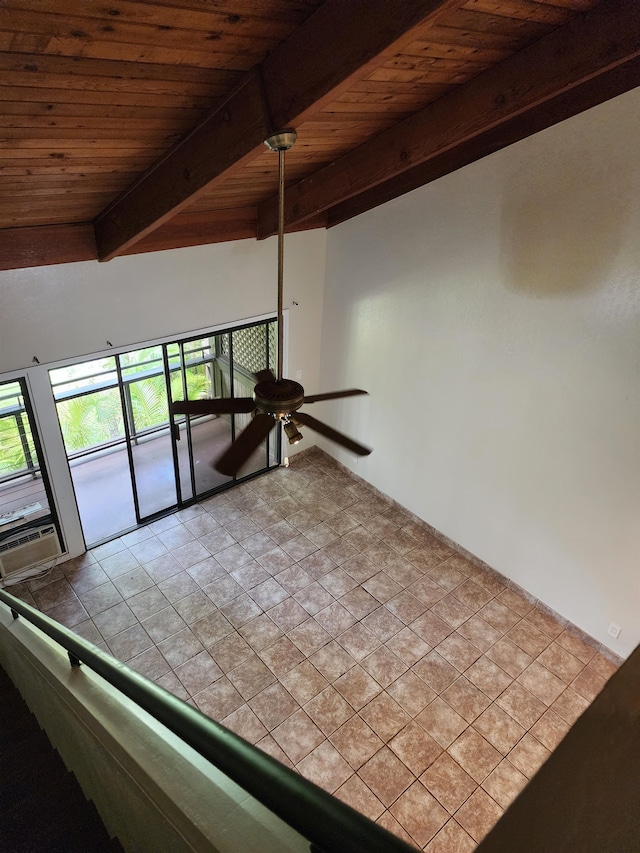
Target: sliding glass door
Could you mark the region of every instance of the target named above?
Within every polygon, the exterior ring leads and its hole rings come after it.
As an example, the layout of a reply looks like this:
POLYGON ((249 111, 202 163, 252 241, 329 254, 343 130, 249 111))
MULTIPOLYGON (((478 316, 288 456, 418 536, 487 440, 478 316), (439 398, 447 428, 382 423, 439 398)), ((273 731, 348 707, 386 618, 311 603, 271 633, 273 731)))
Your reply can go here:
MULTIPOLYGON (((232 416, 208 416, 188 417, 180 416, 175 418, 174 436, 180 436, 179 465, 182 479, 188 472, 190 476, 189 486, 194 496, 200 497, 224 485, 228 479, 214 470, 211 463, 226 447, 233 440, 235 424, 232 416)), ((179 388, 176 383, 172 388, 173 398, 191 400, 229 396, 229 388, 218 360, 223 344, 229 333, 225 332, 210 337, 184 342, 180 348, 180 359, 182 383, 179 388)))
POLYGON ((275 429, 234 479, 217 473, 211 464, 247 424, 252 415, 172 417, 169 409, 173 400, 252 395, 256 371, 275 366, 275 322, 269 321, 214 333, 207 336, 160 344, 49 371, 86 542, 90 545, 117 535, 174 508, 178 508, 244 478, 255 475, 278 463, 280 438, 275 429))
MULTIPOLYGON (((275 342, 275 322, 267 322, 226 331, 207 338, 189 341, 183 344, 181 351, 184 381, 181 396, 177 396, 177 384, 172 385, 173 398, 194 400, 204 397, 251 397, 256 382, 255 373, 268 368, 274 370, 277 353, 275 342)), ((187 451, 182 457, 181 471, 187 461, 193 474, 193 494, 198 497, 227 484, 234 479, 218 473, 211 464, 249 423, 252 414, 237 415, 176 417, 176 427, 185 434, 187 451)), ((235 479, 243 479, 278 464, 280 451, 279 434, 274 430, 252 455, 235 479)))

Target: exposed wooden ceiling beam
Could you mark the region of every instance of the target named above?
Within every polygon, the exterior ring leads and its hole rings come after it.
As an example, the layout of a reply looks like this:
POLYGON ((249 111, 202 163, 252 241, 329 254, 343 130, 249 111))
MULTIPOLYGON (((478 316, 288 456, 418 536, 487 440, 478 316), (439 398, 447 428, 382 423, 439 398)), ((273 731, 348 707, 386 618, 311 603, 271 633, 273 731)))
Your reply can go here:
POLYGON ((95 260, 97 256, 93 229, 90 223, 69 225, 56 225, 0 229, 0 270, 7 270, 89 260, 95 260))
MULTIPOLYGON (((606 0, 594 10, 578 17, 568 24, 481 74, 469 82, 302 181, 287 189, 285 205, 285 221, 288 227, 395 178, 411 169, 443 156, 461 146, 467 146, 467 163, 482 156, 482 135, 502 125, 640 56, 640 5, 623 0, 606 0), (480 152, 475 155, 470 141, 479 139, 480 152)), ((274 198, 259 207, 258 237, 263 238, 275 233, 277 226, 277 204, 274 198)))
MULTIPOLYGON (((0 271, 83 261, 96 261, 98 256, 91 222, 76 224, 52 225, 0 229, 0 271)), ((128 255, 247 239, 255 239, 257 216, 257 207, 246 207, 211 211, 186 211, 175 216, 121 254, 128 255)), ((307 219, 290 230, 298 231, 327 227, 326 213, 307 219)))
POLYGON ((355 79, 362 79, 415 39, 415 30, 428 22, 434 24, 444 15, 463 5, 468 0, 404 0, 400 3, 378 0, 327 0, 315 13, 263 62, 262 69, 273 127, 278 130, 293 123, 298 124, 321 111, 327 104, 351 87, 355 79))
POLYGON ((632 89, 640 86, 640 57, 587 81, 583 84, 503 123, 474 138, 345 201, 327 210, 327 227, 332 227, 452 172, 480 159, 632 89))
POLYGON ((267 133, 260 82, 255 72, 244 78, 243 82, 222 105, 138 180, 117 200, 98 216, 94 223, 95 236, 99 259, 104 261, 123 253, 137 242, 167 221, 224 175, 241 165, 254 155, 256 139, 264 137, 267 133))
POLYGON ((264 139, 270 132, 305 119, 358 78, 369 73, 392 52, 410 41, 416 28, 461 5, 464 0, 404 0, 399 4, 383 0, 327 0, 308 20, 270 54, 216 110, 100 215, 93 222, 100 260, 107 260, 124 251, 222 180, 230 176, 236 168, 261 153, 264 139))
POLYGON ((257 211, 255 207, 248 207, 216 211, 186 211, 175 216, 122 253, 124 255, 178 248, 250 238, 254 238, 257 218, 257 211))
MULTIPOLYGON (((247 239, 255 239, 257 219, 257 207, 249 207, 214 211, 186 211, 177 215, 122 253, 123 255, 140 253, 247 239)), ((325 213, 317 217, 311 217, 291 230, 309 230, 315 228, 326 227, 327 221, 325 213)))

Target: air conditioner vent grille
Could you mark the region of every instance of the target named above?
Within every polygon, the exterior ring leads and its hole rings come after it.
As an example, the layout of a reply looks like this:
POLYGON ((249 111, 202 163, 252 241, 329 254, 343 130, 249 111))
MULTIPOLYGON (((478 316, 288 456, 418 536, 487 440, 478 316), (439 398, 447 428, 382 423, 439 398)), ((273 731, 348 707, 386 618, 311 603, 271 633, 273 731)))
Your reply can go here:
POLYGON ((61 550, 54 524, 24 531, 10 538, 0 542, 0 576, 6 577, 17 572, 23 571, 60 555, 61 550))
POLYGON ((43 534, 40 530, 32 532, 25 532, 24 534, 12 539, 9 542, 0 542, 0 553, 7 552, 27 543, 40 539, 43 534))

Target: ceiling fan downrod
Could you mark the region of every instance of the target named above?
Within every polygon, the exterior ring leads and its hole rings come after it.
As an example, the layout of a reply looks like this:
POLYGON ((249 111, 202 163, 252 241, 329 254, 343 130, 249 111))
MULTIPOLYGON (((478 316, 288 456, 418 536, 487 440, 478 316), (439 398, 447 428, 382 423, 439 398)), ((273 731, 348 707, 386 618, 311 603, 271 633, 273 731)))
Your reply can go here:
POLYGON ((277 278, 278 299, 277 310, 277 366, 276 381, 281 382, 283 378, 283 280, 284 258, 284 186, 285 152, 294 145, 297 137, 296 131, 292 129, 285 129, 266 138, 264 143, 270 150, 278 152, 278 245, 277 278))
POLYGON ((229 414, 251 414, 251 419, 228 448, 215 462, 214 469, 226 476, 235 477, 242 467, 274 428, 281 424, 290 444, 297 444, 303 437, 297 427, 305 426, 352 452, 362 456, 368 455, 372 450, 300 410, 303 405, 366 394, 363 390, 353 389, 310 395, 306 395, 300 383, 283 377, 283 278, 284 256, 284 168, 285 152, 295 143, 297 134, 288 128, 265 139, 265 145, 279 154, 278 229, 278 260, 277 377, 269 367, 255 373, 256 382, 252 397, 230 397, 175 401, 171 406, 172 415, 195 416, 229 414))

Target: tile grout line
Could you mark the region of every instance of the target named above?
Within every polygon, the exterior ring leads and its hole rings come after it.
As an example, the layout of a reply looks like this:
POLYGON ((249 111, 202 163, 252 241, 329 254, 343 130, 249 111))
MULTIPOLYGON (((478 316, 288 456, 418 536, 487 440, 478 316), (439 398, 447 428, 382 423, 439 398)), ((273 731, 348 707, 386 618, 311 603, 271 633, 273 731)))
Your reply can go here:
MULTIPOLYGON (((551 708, 571 688, 574 704, 562 710, 570 719, 587 699, 571 687, 598 658, 598 652, 487 569, 456 553, 410 513, 373 489, 314 447, 306 456, 294 457, 291 466, 217 496, 139 531, 124 535, 118 544, 99 546, 90 556, 70 561, 57 577, 22 592, 49 611, 67 607, 70 621, 75 607, 115 592, 119 600, 86 619, 100 637, 94 617, 108 634, 104 648, 126 655, 134 637, 150 647, 128 659, 129 666, 139 659, 173 658, 155 679, 196 705, 222 692, 229 709, 220 719, 263 741, 263 748, 284 756, 272 733, 289 721, 289 726, 279 730, 278 736, 290 751, 302 731, 310 738, 293 767, 336 791, 349 784, 344 793, 366 798, 367 790, 384 809, 376 818, 390 828, 399 815, 401 831, 411 828, 411 840, 428 850, 433 838, 459 815, 474 832, 473 847, 508 803, 505 773, 510 774, 511 791, 522 773, 509 757, 530 770, 548 751, 532 732, 545 716, 562 729, 570 724, 551 708), (468 778, 467 768, 475 771, 473 791, 450 812, 431 794, 421 779, 446 756, 468 778), (383 745, 356 768, 333 743, 338 732, 351 721, 360 721, 383 745), (475 725, 491 708, 523 731, 505 752, 497 748, 475 725), (378 756, 376 765, 389 763, 398 770, 398 789, 384 795, 383 803, 359 773, 378 756), (280 687, 293 701, 288 716, 271 726, 263 724, 271 710, 256 700, 272 688, 280 687), (432 737, 442 730, 425 728, 427 709, 464 721, 463 729, 444 746, 432 737), (523 701, 540 712, 525 727, 497 702, 502 699, 514 713, 524 714, 523 701), (419 688, 428 701, 414 713, 408 713, 395 699, 416 697, 419 688), (314 664, 322 662, 325 671, 343 655, 347 669, 335 678, 324 677, 314 664), (351 691, 346 697, 335 685, 340 682, 375 691, 363 703, 351 691), (134 621, 111 635, 107 628, 114 609, 134 621), (259 549, 271 543, 260 538, 272 527, 274 549, 252 556, 237 539, 259 549), (132 608, 155 598, 160 611, 136 613, 127 602, 138 597, 132 608), (222 659, 223 644, 227 654, 249 653, 242 660, 229 659, 230 667, 220 666, 211 653, 222 659), (70 581, 93 583, 102 573, 104 582, 77 594, 70 581), (558 668, 579 667, 567 682, 545 664, 558 668), (157 542, 166 550, 142 565, 135 555, 152 554, 157 542), (535 654, 510 643, 519 637, 520 644, 544 643, 535 654), (274 647, 286 640, 288 658, 277 658, 274 647), (178 598, 175 578, 191 587, 187 594, 178 598), (278 502, 290 515, 272 520, 278 502), (354 503, 341 508, 336 503, 340 492, 354 503), (145 582, 148 577, 148 586, 125 597, 123 593, 145 582), (500 805, 484 788, 488 783, 503 801, 500 805), (398 650, 411 657, 422 652, 412 664, 398 656, 398 650), (308 547, 301 538, 315 549, 296 559, 286 549, 301 555, 308 547), (530 692, 520 680, 527 671, 526 683, 545 698, 530 692), (437 597, 430 605, 413 593, 437 597), (351 714, 337 728, 331 729, 341 714, 351 714), (212 553, 201 540, 216 548, 223 541, 226 547, 212 553), (329 488, 334 501, 318 489, 319 484, 329 488), (46 606, 59 594, 70 599, 46 606), (576 657, 559 639, 587 658, 576 657), (503 669, 498 662, 515 668, 516 675, 503 669), (412 630, 418 623, 429 639, 412 630), (368 551, 382 564, 376 566, 366 555, 368 551), (450 754, 452 746, 467 770, 450 754), (495 693, 495 678, 506 686, 495 693), (332 646, 332 656, 316 656, 332 646), (438 640, 434 632, 438 627, 446 633, 438 640), (319 496, 307 506, 300 499, 319 496), (326 519, 345 532, 339 536, 326 519), (289 667, 278 676, 272 667, 289 667), (261 527, 251 516, 251 512, 265 522, 261 527), (410 673, 415 680, 403 693, 410 673), (303 530, 290 524, 295 515, 303 530), (314 530, 315 543, 304 534, 314 530), (369 527, 388 533, 379 537, 369 527), (458 632, 467 625, 468 638, 458 632), (478 808, 486 817, 478 823, 478 808), (169 575, 154 579, 152 572, 169 575), (279 484, 290 482, 289 492, 279 484), (328 553, 343 561, 337 565, 328 553), (198 624, 199 638, 191 629, 198 624), (180 676, 193 688, 188 691, 180 676), (387 691, 395 687, 396 698, 387 691)), ((598 660, 599 673, 592 666, 582 690, 592 692, 610 673, 606 663, 598 660)), ((393 774, 363 771, 370 783, 378 787, 393 774)), ((458 830, 452 825, 447 832, 457 837, 455 850, 472 849, 458 830)))

